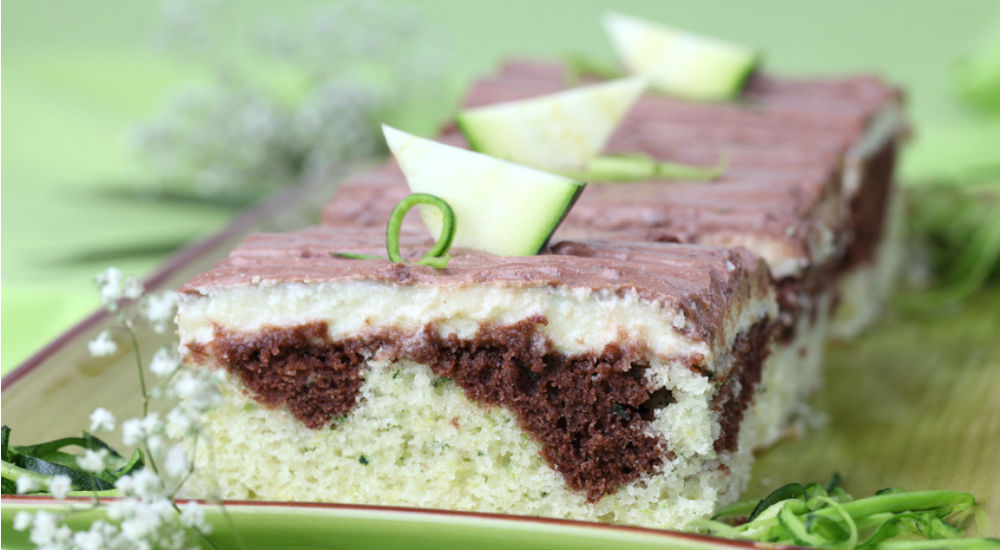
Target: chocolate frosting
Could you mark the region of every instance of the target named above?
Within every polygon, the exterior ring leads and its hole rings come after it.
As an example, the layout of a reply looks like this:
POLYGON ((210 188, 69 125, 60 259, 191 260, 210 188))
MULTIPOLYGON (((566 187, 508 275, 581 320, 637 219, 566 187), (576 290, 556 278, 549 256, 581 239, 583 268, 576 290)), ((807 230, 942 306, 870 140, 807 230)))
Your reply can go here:
MULTIPOLYGON (((613 183, 588 185, 557 231, 555 238, 597 237, 707 244, 725 241, 734 236, 754 235, 781 244, 787 256, 808 260, 815 254, 825 228, 833 226, 842 213, 824 206, 834 191, 824 182, 808 186, 749 180, 739 182, 700 183, 666 182, 613 183)), ((386 177, 356 178, 340 187, 334 199, 323 208, 323 223, 332 226, 384 226, 394 206, 411 192, 400 174, 394 179, 386 177)), ((424 226, 414 215, 404 222, 404 228, 417 232, 424 226)))
MULTIPOLYGON (((371 228, 318 227, 287 234, 253 234, 209 272, 199 275, 182 287, 181 293, 196 294, 220 287, 278 282, 327 282, 367 280, 392 284, 461 286, 483 284, 496 284, 517 288, 547 286, 560 286, 612 291, 618 293, 634 291, 643 299, 672 305, 684 312, 687 321, 686 330, 695 337, 713 340, 733 309, 743 306, 751 297, 761 297, 768 292, 770 277, 766 266, 754 255, 744 250, 663 243, 580 241, 557 242, 541 255, 522 257, 500 257, 467 249, 453 249, 447 269, 391 263, 387 260, 357 260, 332 257, 331 252, 384 254, 384 232, 371 228)), ((407 232, 400 236, 404 257, 417 258, 433 244, 421 233, 407 232)))
MULTIPOLYGON (((728 161, 726 172, 715 182, 650 182, 589 185, 561 226, 556 238, 602 237, 692 243, 722 243, 749 236, 775 243, 786 258, 823 262, 830 252, 828 238, 831 233, 835 249, 845 249, 851 238, 847 203, 841 188, 841 167, 847 151, 860 138, 872 117, 888 103, 900 100, 898 92, 876 78, 865 75, 833 79, 781 79, 760 75, 751 79, 740 102, 706 103, 683 101, 648 92, 633 107, 606 147, 608 153, 641 151, 660 160, 711 166, 724 156, 728 161)), ((384 225, 393 206, 408 193, 404 178, 391 160, 377 171, 348 181, 324 210, 325 225, 384 225)), ((465 104, 470 107, 525 98, 566 89, 566 68, 560 63, 515 60, 505 64, 498 75, 477 80, 466 97, 465 104)), ((439 138, 447 144, 468 147, 460 133, 452 126, 439 138)), ((407 227, 419 231, 419 220, 408 220, 407 227)))

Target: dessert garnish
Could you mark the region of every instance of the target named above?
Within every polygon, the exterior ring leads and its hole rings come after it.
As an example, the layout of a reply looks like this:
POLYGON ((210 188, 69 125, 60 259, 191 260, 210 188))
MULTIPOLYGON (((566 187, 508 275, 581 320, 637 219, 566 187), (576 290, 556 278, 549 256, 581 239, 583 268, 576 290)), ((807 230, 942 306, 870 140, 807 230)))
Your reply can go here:
POLYGON ((585 169, 580 171, 563 171, 562 174, 592 183, 609 183, 651 180, 708 181, 715 180, 723 174, 728 166, 728 157, 723 154, 715 166, 698 166, 679 163, 658 161, 650 155, 642 153, 625 153, 619 154, 595 156, 587 162, 585 169))
POLYGON ((464 110, 456 116, 456 122, 473 150, 509 161, 548 171, 581 170, 601 151, 624 116, 646 88, 645 78, 631 77, 571 89, 522 100, 501 103, 464 110))
POLYGON ((968 493, 956 491, 906 491, 894 488, 883 489, 871 497, 854 499, 844 489, 839 475, 835 474, 827 485, 790 483, 780 487, 762 499, 742 501, 723 508, 711 519, 694 520, 688 527, 723 537, 815 547, 851 549, 895 548, 997 548, 1000 540, 985 538, 963 538, 962 524, 977 510, 974 497, 968 493))
POLYGON ((645 78, 630 77, 535 97, 467 109, 456 115, 456 123, 473 150, 495 157, 593 183, 625 182, 652 179, 688 180, 693 181, 715 179, 724 172, 727 162, 723 157, 716 166, 707 167, 657 161, 648 155, 639 153, 600 155, 609 138, 646 87, 645 78))
POLYGON ((32 445, 16 446, 9 445, 10 428, 4 425, 0 434, 2 453, 2 494, 33 492, 17 489, 32 486, 42 491, 57 476, 66 476, 69 480, 68 494, 73 495, 75 491, 83 491, 88 497, 97 494, 117 494, 114 483, 122 477, 133 473, 144 468, 144 455, 138 448, 128 457, 124 457, 109 445, 92 434, 84 431, 80 437, 67 437, 32 445), (87 454, 102 457, 100 469, 88 467, 83 455, 73 454, 66 451, 68 447, 81 447, 87 454))
MULTIPOLYGON (((418 137, 388 126, 382 126, 386 140, 402 171, 412 192, 432 194, 449 204, 456 220, 453 242, 455 246, 475 249, 502 256, 523 256, 534 255, 543 248, 586 184, 562 175, 550 173, 489 156, 418 137)), ((419 214, 434 237, 440 239, 445 227, 444 212, 439 209, 422 207, 419 214)))
POLYGON ((376 255, 335 252, 331 254, 336 257, 351 259, 386 259, 395 263, 406 263, 400 252, 399 236, 403 220, 410 209, 419 204, 429 205, 437 209, 442 218, 441 232, 433 248, 414 264, 425 265, 439 269, 445 268, 450 258, 447 252, 450 248, 454 239, 456 224, 455 215, 449 204, 437 196, 425 193, 414 193, 400 201, 393 210, 387 225, 386 236, 386 245, 388 258, 376 255))
POLYGON ((647 78, 651 87, 662 92, 688 99, 713 101, 726 100, 737 96, 750 75, 758 64, 760 57, 757 52, 750 48, 618 13, 609 13, 603 19, 604 27, 621 61, 629 71, 647 78))

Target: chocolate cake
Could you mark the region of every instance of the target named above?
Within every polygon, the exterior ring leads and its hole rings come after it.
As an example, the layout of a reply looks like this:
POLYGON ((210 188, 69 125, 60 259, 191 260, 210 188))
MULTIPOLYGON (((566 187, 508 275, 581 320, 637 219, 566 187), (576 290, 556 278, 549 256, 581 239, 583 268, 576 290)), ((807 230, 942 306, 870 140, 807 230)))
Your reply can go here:
MULTIPOLYGON (((650 94, 640 99, 610 142, 606 152, 643 152, 663 161, 712 165, 725 155, 729 166, 715 182, 591 182, 540 255, 502 258, 467 249, 453 249, 446 269, 377 260, 343 259, 331 253, 383 254, 388 213, 411 191, 394 161, 346 180, 323 212, 323 228, 250 237, 225 260, 183 287, 177 320, 186 361, 224 372, 224 403, 207 421, 216 452, 209 471, 225 497, 353 502, 524 514, 679 528, 735 499, 748 480, 754 451, 781 438, 817 384, 830 318, 846 336, 872 318, 892 273, 892 174, 896 144, 902 131, 898 93, 876 79, 783 80, 754 76, 739 103, 693 103, 650 94)), ((514 62, 474 85, 465 103, 472 107, 564 90, 568 75, 558 63, 514 62)), ((416 215, 403 222, 402 250, 414 260, 432 244, 416 215)), ((463 136, 449 125, 440 141, 466 147, 463 136)))
MULTIPOLYGON (((469 250, 454 250, 447 270, 375 260, 331 258, 330 252, 379 253, 384 235, 374 230, 324 227, 294 233, 251 236, 222 263, 183 286, 178 321, 187 362, 225 371, 225 404, 209 418, 209 434, 215 443, 214 471, 226 497, 323 500, 531 514, 676 527, 735 498, 748 479, 753 449, 769 437, 755 427, 782 420, 764 417, 789 405, 768 402, 791 394, 761 391, 761 374, 775 367, 769 349, 777 317, 777 305, 767 268, 757 257, 743 250, 665 243, 563 240, 536 257, 502 258, 469 250)), ((407 233, 402 248, 414 255, 431 244, 421 234, 407 233)))
MULTIPOLYGON (((905 131, 898 91, 871 76, 831 79, 779 79, 758 75, 751 80, 740 103, 696 103, 648 92, 630 111, 607 147, 607 153, 646 153, 662 161, 711 165, 725 157, 728 167, 717 180, 710 182, 661 181, 596 183, 587 187, 556 235, 563 238, 602 238, 746 247, 767 261, 772 271, 781 309, 781 335, 773 353, 799 357, 794 370, 774 373, 775 381, 793 376, 803 380, 791 385, 807 393, 818 386, 824 341, 829 337, 852 337, 875 318, 893 281, 899 254, 899 206, 891 183, 897 146, 905 131)), ((382 223, 393 204, 407 194, 405 179, 391 161, 379 169, 348 179, 324 210, 323 223, 334 226, 382 223)), ((568 76, 562 64, 514 60, 504 65, 499 74, 474 82, 464 104, 471 108, 559 91, 567 86, 568 76)), ((466 142, 454 127, 447 127, 441 140, 462 147, 466 142)), ((770 426, 773 439, 783 434, 782 426, 770 426)))
MULTIPOLYGON (((633 108, 609 143, 608 152, 644 152, 664 161, 712 165, 724 156, 729 164, 720 182, 763 184, 767 188, 786 187, 800 199, 826 209, 831 240, 833 290, 831 300, 836 302, 830 330, 834 337, 853 337, 876 317, 891 285, 898 261, 900 213, 892 182, 896 152, 906 130, 902 114, 900 92, 876 77, 866 75, 825 79, 777 78, 757 73, 748 83, 738 103, 711 103, 684 101, 649 92, 633 108)), ((476 81, 465 99, 468 108, 553 92, 565 88, 570 79, 565 67, 558 63, 516 60, 504 64, 498 75, 476 81)), ((771 262, 772 269, 779 278, 796 275, 771 262)), ((676 193, 664 188, 664 195, 676 193)))

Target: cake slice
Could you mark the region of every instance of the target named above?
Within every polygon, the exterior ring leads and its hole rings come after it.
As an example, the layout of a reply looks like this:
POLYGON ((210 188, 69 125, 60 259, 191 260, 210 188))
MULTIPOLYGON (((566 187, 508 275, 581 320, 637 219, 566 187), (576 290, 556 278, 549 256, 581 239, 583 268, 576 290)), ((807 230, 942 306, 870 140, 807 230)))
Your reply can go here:
MULTIPOLYGON (((836 291, 832 282, 846 242, 845 221, 848 217, 846 201, 842 200, 840 170, 832 153, 827 162, 816 153, 795 165, 782 164, 780 157, 755 161, 748 155, 736 160, 755 170, 728 171, 716 182, 669 182, 665 181, 594 183, 583 192, 557 232, 556 238, 571 239, 592 238, 681 243, 747 248, 769 263, 781 309, 780 340, 773 353, 790 356, 782 365, 795 365, 785 372, 774 371, 775 378, 798 378, 800 382, 787 385, 805 393, 787 403, 797 402, 820 384, 823 343, 827 336, 827 322, 836 291)), ((324 209, 324 223, 335 226, 363 225, 372 220, 385 219, 395 203, 406 195, 406 182, 392 160, 374 172, 358 175, 345 182, 324 209)), ((785 423, 775 423, 768 427, 771 442, 784 435, 785 423)), ((442 141, 462 146, 462 136, 453 130, 442 137, 442 141)), ((801 411, 789 410, 785 415, 795 415, 801 411)), ((772 158, 781 151, 771 150, 772 158)))
MULTIPOLYGON (((838 246, 834 275, 830 277, 836 304, 830 329, 834 337, 848 338, 857 334, 875 319, 893 283, 900 257, 901 208, 892 181, 897 150, 906 133, 901 93, 878 78, 865 75, 831 78, 779 78, 757 73, 749 81, 738 103, 705 103, 684 101, 650 93, 637 102, 608 144, 608 153, 642 151, 664 161, 712 165, 724 154, 729 161, 726 179, 738 181, 782 178, 794 187, 801 181, 804 195, 818 174, 836 172, 835 198, 844 214, 841 222, 829 228, 838 246)), ((475 107, 551 93, 567 86, 568 71, 561 63, 517 60, 506 63, 497 75, 476 81, 466 98, 466 107, 475 107)))
MULTIPOLYGON (((789 425, 802 418, 804 400, 820 385, 824 344, 828 334, 828 318, 835 292, 832 282, 838 260, 838 244, 833 241, 833 229, 845 216, 836 192, 839 185, 838 171, 806 179, 789 180, 776 176, 754 179, 728 179, 719 183, 651 182, 596 184, 588 185, 557 231, 553 239, 597 239, 621 241, 697 244, 750 250, 769 264, 773 277, 771 284, 778 301, 777 338, 772 347, 775 368, 765 372, 764 386, 774 391, 791 391, 797 393, 772 401, 786 408, 765 414, 769 421, 755 428, 765 435, 756 443, 763 448, 789 434, 789 425)), ((408 192, 402 175, 391 161, 376 171, 350 177, 324 209, 323 222, 332 227, 347 228, 365 225, 370 220, 384 218, 408 192)), ((443 140, 458 144, 461 137, 450 133, 443 140)), ((413 222, 409 230, 420 231, 419 223, 413 222)))
MULTIPOLYGON (((225 372, 224 405, 208 417, 208 433, 214 442, 213 473, 226 497, 389 504, 583 519, 660 527, 679 527, 735 499, 748 479, 754 449, 765 436, 755 427, 783 420, 763 417, 790 406, 773 402, 799 395, 794 389, 761 386, 760 379, 777 366, 769 352, 778 309, 768 270, 757 257, 741 249, 619 241, 560 241, 538 256, 506 258, 453 247, 447 269, 330 257, 331 252, 380 254, 384 234, 367 228, 321 227, 295 233, 252 235, 223 262, 182 287, 178 316, 182 348, 189 363, 225 372)), ((403 232, 403 253, 417 257, 430 243, 423 233, 403 232)))

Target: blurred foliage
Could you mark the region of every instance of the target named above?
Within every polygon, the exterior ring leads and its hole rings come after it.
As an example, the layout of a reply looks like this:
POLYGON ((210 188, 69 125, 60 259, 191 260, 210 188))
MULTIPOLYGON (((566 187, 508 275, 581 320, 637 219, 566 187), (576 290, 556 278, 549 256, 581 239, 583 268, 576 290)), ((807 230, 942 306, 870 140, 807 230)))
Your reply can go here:
POLYGON ((915 258, 909 276, 909 283, 933 289, 933 294, 923 297, 930 308, 967 297, 997 278, 1000 273, 1000 171, 995 178, 979 182, 965 182, 958 184, 941 183, 917 185, 907 188, 909 207, 907 221, 911 245, 915 258))
POLYGON ((980 45, 957 63, 955 68, 953 81, 955 89, 960 98, 968 105, 985 113, 992 113, 1000 115, 1000 22, 981 40, 980 45))
POLYGON ((157 117, 134 128, 129 141, 145 161, 165 194, 191 193, 204 200, 236 205, 251 203, 279 187, 325 177, 333 168, 385 152, 379 126, 416 102, 434 97, 445 65, 440 35, 408 6, 369 0, 350 0, 333 3, 299 20, 280 19, 274 14, 262 14, 258 27, 242 35, 236 49, 212 38, 220 24, 217 0, 170 0, 163 3, 155 42, 168 51, 206 63, 210 80, 181 89, 157 117))
POLYGON ((909 210, 907 219, 909 236, 917 261, 911 263, 910 282, 933 290, 924 299, 925 304, 932 307, 966 298, 1000 276, 1000 130, 1000 55, 1000 24, 981 41, 979 46, 956 63, 954 85, 957 100, 979 112, 973 122, 951 133, 939 132, 942 137, 919 150, 927 166, 940 166, 935 173, 946 174, 907 187, 909 210))

